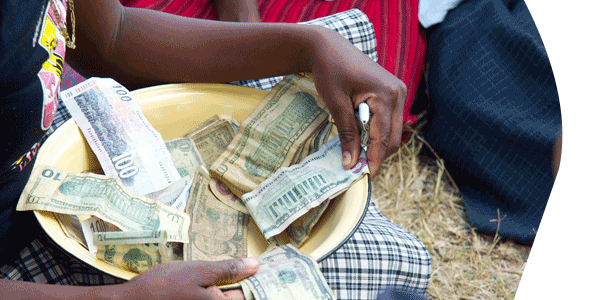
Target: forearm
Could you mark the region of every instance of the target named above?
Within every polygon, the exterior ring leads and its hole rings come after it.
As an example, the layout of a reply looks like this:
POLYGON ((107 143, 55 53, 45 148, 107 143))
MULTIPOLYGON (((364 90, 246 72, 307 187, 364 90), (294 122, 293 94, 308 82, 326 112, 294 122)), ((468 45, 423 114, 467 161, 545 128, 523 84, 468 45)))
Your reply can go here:
POLYGON ((257 2, 256 0, 215 0, 215 5, 218 12, 219 20, 226 21, 251 22, 261 22, 260 13, 258 9, 257 2))
POLYGON ((0 299, 33 299, 56 300, 73 300, 77 299, 96 300, 101 300, 120 299, 120 286, 84 287, 65 286, 59 285, 41 284, 30 282, 25 282, 2 279, 0 279, 0 299))
POLYGON ((323 39, 323 30, 314 26, 290 24, 235 23, 190 19, 148 10, 126 8, 110 22, 118 23, 99 32, 97 23, 102 21, 94 19, 96 11, 92 7, 76 11, 77 24, 83 23, 77 30, 76 50, 68 53, 69 61, 85 76, 110 76, 123 83, 132 86, 140 86, 171 82, 223 82, 288 74, 308 70, 312 51, 316 43, 323 39))

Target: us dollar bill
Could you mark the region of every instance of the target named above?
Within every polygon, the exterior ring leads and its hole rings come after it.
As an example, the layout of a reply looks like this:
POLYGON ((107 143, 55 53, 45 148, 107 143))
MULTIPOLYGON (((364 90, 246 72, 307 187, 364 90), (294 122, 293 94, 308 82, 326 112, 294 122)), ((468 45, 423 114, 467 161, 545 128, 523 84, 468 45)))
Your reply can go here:
POLYGON ((260 267, 258 271, 255 275, 244 280, 240 283, 246 299, 269 300, 291 299, 314 300, 335 300, 336 298, 333 292, 325 280, 319 269, 316 261, 312 258, 303 254, 291 245, 285 245, 266 252, 259 257, 260 267))
POLYGON ((334 126, 334 122, 327 122, 318 132, 315 136, 311 141, 309 150, 308 155, 309 155, 316 152, 327 142, 331 139, 330 135, 334 126))
POLYGON ((311 209, 305 214, 300 217, 294 221, 286 228, 286 232, 292 245, 298 248, 301 247, 308 238, 309 237, 313 227, 315 226, 329 205, 331 199, 327 199, 317 207, 311 209))
POLYGON ((235 134, 234 129, 230 121, 217 119, 218 120, 206 125, 204 123, 198 126, 206 126, 200 129, 194 128, 183 136, 190 139, 192 139, 198 149, 208 168, 212 167, 211 166, 224 151, 233 139, 235 134))
POLYGON ((239 130, 240 125, 238 121, 234 118, 228 115, 219 115, 219 119, 222 120, 226 121, 230 123, 232 128, 234 132, 236 135, 239 130))
POLYGON ((96 155, 106 175, 116 175, 126 187, 136 194, 143 195, 163 189, 180 178, 162 139, 161 135, 153 128, 144 116, 138 104, 132 97, 128 90, 112 79, 108 78, 91 78, 61 93, 62 98, 67 108, 81 130, 91 148, 96 155))
POLYGON ((165 145, 179 174, 182 178, 186 176, 193 177, 198 167, 202 167, 203 175, 208 176, 208 170, 201 154, 192 139, 186 138, 176 138, 176 139, 165 140, 165 145))
POLYGON ((297 164, 304 158, 308 155, 308 153, 311 141, 309 140, 315 136, 313 135, 310 137, 305 141, 299 145, 294 156, 293 156, 289 165, 292 165, 297 164))
POLYGON ((247 256, 247 228, 249 215, 240 212, 228 206, 216 199, 209 189, 209 179, 203 176, 197 174, 194 178, 194 183, 191 190, 187 206, 185 210, 189 215, 191 219, 191 225, 189 231, 189 236, 190 242, 184 245, 184 260, 203 260, 212 261, 229 259, 234 258, 242 258, 247 256))
POLYGON ((197 169, 200 168, 202 175, 208 177, 208 170, 199 152, 194 143, 191 139, 181 138, 178 138, 165 141, 165 144, 176 168, 182 178, 161 191, 145 195, 151 198, 160 200, 165 204, 182 211, 184 210, 188 199, 191 186, 193 182, 193 177, 197 169))
POLYGON ((158 200, 167 206, 179 208, 181 211, 185 207, 185 203, 189 194, 189 190, 191 186, 192 181, 192 177, 188 175, 176 181, 165 188, 165 189, 144 195, 148 198, 158 200))
POLYGON ((220 119, 218 115, 214 115, 193 128, 185 134, 184 133, 183 137, 186 137, 195 132, 201 131, 202 130, 215 123, 220 120, 220 119))
POLYGON ((82 225, 78 217, 79 216, 65 214, 53 213, 53 214, 60 225, 62 229, 66 236, 76 241, 86 248, 87 245, 83 230, 82 225))
POLYGON ((93 233, 93 243, 95 246, 112 245, 135 244, 158 243, 167 243, 167 231, 163 230, 143 230, 141 231, 131 231, 109 232, 97 232, 93 233))
POLYGON ((154 230, 163 229, 169 231, 169 241, 188 242, 188 232, 190 220, 187 214, 165 205, 159 201, 142 196, 133 194, 114 176, 110 176, 91 174, 68 173, 61 169, 41 165, 34 169, 19 199, 16 210, 40 210, 66 214, 85 215, 95 216, 117 226, 123 230, 154 230))
POLYGON ((369 120, 365 125, 362 121, 360 117, 359 112, 357 109, 355 112, 355 117, 360 133, 361 146, 366 153, 368 147, 369 141, 370 121, 370 117, 369 120))
POLYGON ((288 166, 291 162, 298 149, 327 119, 329 115, 325 104, 320 98, 314 86, 312 79, 295 75, 290 75, 281 80, 242 123, 240 129, 223 154, 221 154, 209 170, 212 177, 227 185, 233 193, 239 197, 245 193, 250 192, 282 166, 288 166))
POLYGON ((93 242, 93 234, 99 232, 118 232, 122 230, 116 226, 97 217, 93 216, 84 216, 80 215, 76 217, 78 217, 82 226, 82 229, 88 251, 94 254, 97 253, 97 246, 93 242))
POLYGON ((236 210, 245 214, 249 214, 248 210, 243 203, 241 199, 231 192, 229 188, 225 185, 214 179, 210 179, 209 183, 209 187, 214 196, 220 201, 225 204, 236 210))
POLYGON ((342 164, 342 153, 340 140, 336 137, 327 143, 318 151, 307 157, 299 164, 288 167, 282 167, 270 177, 264 181, 254 190, 245 194, 241 197, 258 227, 267 239, 282 232, 294 221, 311 209, 318 206, 326 200, 334 197, 346 190, 356 181, 368 172, 368 168, 365 154, 362 150, 357 164, 351 169, 345 170, 342 164))
POLYGON ((96 257, 99 259, 132 272, 137 273, 143 272, 149 268, 172 260, 172 250, 169 243, 161 242, 163 243, 126 244, 119 244, 99 245, 96 257))
POLYGON ((290 164, 291 165, 297 164, 309 155, 317 151, 321 148, 323 144, 329 140, 329 136, 334 123, 326 122, 318 129, 299 147, 290 164))

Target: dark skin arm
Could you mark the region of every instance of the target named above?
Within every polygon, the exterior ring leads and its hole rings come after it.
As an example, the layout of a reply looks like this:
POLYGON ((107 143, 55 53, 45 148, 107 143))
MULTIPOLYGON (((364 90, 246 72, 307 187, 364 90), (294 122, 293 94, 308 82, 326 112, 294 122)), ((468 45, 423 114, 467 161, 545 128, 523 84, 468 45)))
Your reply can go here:
MULTIPOLYGON (((327 105, 336 123, 341 140, 345 167, 350 168, 356 164, 360 149, 360 140, 354 112, 359 103, 366 101, 372 110, 370 145, 367 155, 369 167, 372 174, 376 173, 383 159, 397 150, 400 144, 402 114, 406 91, 404 83, 367 57, 355 47, 334 31, 316 26, 289 24, 233 23, 189 19, 148 10, 125 8, 116 0, 91 1, 81 0, 75 2, 76 30, 76 50, 67 50, 67 62, 84 76, 111 77, 131 89, 170 82, 224 82, 312 71, 317 89, 327 105)), ((0 280, 0 299, 241 299, 240 290, 223 293, 213 286, 231 282, 237 282, 255 273, 259 266, 244 264, 239 260, 216 262, 186 262, 168 263, 149 269, 128 282, 120 285, 89 287, 69 287, 0 280)))
POLYGON ((260 13, 258 9, 257 2, 256 0, 215 0, 215 5, 218 12, 219 20, 223 21, 242 22, 261 22, 260 13))
POLYGON ((244 299, 241 290, 234 290, 223 293, 215 285, 239 282, 243 279, 253 275, 258 271, 258 261, 252 258, 253 262, 245 263, 241 260, 234 260, 215 262, 194 261, 190 262, 174 262, 164 263, 147 270, 125 283, 114 285, 82 287, 40 284, 34 283, 0 279, 0 299, 77 300, 81 299, 92 300, 114 300, 121 299, 125 300, 150 299, 244 299))
POLYGON ((371 121, 370 144, 367 154, 368 164, 372 175, 377 172, 384 158, 396 152, 399 147, 402 124, 402 111, 406 94, 406 88, 403 82, 371 60, 350 43, 334 31, 317 26, 274 23, 235 23, 190 19, 143 9, 124 8, 117 0, 105 1, 78 1, 75 6, 76 16, 76 50, 68 50, 67 61, 84 76, 100 76, 111 77, 132 89, 145 86, 171 82, 224 82, 289 74, 301 72, 313 72, 317 89, 327 105, 336 123, 342 144, 345 167, 350 168, 356 164, 360 151, 360 143, 358 127, 354 118, 354 111, 360 102, 367 102, 373 114, 371 121))

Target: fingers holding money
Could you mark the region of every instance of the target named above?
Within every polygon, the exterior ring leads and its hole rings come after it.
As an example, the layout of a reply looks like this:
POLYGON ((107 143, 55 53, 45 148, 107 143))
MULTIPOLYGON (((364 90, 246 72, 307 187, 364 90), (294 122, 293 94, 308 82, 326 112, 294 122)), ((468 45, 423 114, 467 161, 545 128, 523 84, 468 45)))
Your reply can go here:
POLYGON ((202 286, 217 285, 222 285, 236 283, 248 277, 253 275, 258 271, 259 263, 256 258, 246 258, 244 259, 236 259, 212 262, 198 262, 202 264, 200 267, 201 271, 197 273, 199 277, 197 282, 202 286))
POLYGON ((240 299, 241 291, 237 290, 222 292, 215 286, 238 282, 257 273, 260 264, 256 258, 247 258, 212 262, 200 261, 164 263, 141 273, 122 286, 128 289, 122 293, 132 296, 129 298, 152 299, 240 299))
POLYGON ((369 138, 369 146, 366 154, 370 172, 372 174, 376 174, 385 158, 398 151, 401 142, 403 105, 406 97, 406 90, 402 84, 399 89, 388 92, 387 95, 371 97, 366 101, 369 106, 372 116, 370 123, 369 138))
POLYGON ((225 292, 220 289, 215 285, 212 286, 207 288, 207 292, 208 291, 212 292, 215 295, 216 299, 237 300, 244 300, 246 299, 241 289, 236 289, 225 291, 225 292))
POLYGON ((350 169, 356 165, 360 152, 360 135, 356 121, 354 117, 354 111, 347 108, 352 106, 352 102, 349 97, 348 97, 342 93, 339 93, 329 96, 325 93, 324 97, 324 101, 328 103, 328 107, 336 125, 341 144, 342 154, 342 163, 345 169, 350 169))
POLYGON ((385 158, 398 151, 400 146, 402 129, 402 116, 406 91, 403 84, 400 84, 398 89, 391 89, 387 92, 373 93, 366 93, 355 96, 353 102, 343 95, 339 95, 335 98, 338 100, 337 104, 329 108, 335 120, 342 146, 342 152, 343 164, 346 169, 354 167, 360 154, 360 133, 358 130, 358 125, 354 116, 349 113, 352 111, 346 108, 351 107, 358 107, 359 104, 364 102, 368 104, 372 116, 370 119, 369 142, 369 146, 366 153, 370 174, 376 174, 385 158), (350 103, 345 105, 346 101, 350 103))

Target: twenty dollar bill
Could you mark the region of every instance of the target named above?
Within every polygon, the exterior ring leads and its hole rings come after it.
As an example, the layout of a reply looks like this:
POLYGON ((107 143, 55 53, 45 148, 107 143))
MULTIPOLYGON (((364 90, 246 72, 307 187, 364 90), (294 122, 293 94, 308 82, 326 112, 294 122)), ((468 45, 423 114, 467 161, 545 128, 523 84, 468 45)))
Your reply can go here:
POLYGON ((281 168, 274 174, 262 183, 254 190, 241 197, 257 225, 267 239, 282 232, 294 221, 299 218, 313 208, 318 206, 326 200, 334 197, 346 190, 356 181, 369 171, 364 151, 362 151, 357 164, 351 169, 346 170, 342 164, 342 155, 340 139, 336 137, 327 143, 318 151, 307 157, 297 165, 281 168))

